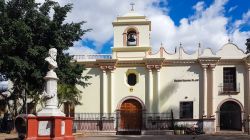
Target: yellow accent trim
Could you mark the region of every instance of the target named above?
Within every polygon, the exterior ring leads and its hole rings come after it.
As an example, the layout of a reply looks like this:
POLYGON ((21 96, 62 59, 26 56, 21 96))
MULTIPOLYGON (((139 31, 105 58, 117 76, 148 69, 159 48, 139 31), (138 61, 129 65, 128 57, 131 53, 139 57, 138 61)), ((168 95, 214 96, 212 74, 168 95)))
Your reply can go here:
POLYGON ((149 51, 151 47, 140 47, 136 46, 130 47, 126 46, 124 47, 118 47, 112 48, 112 51, 115 52, 144 52, 149 51))
POLYGON ((116 21, 111 23, 113 24, 111 25, 116 26, 121 26, 128 25, 126 26, 133 25, 149 25, 149 31, 151 31, 151 21, 126 21, 124 22, 120 21, 122 22, 116 21))

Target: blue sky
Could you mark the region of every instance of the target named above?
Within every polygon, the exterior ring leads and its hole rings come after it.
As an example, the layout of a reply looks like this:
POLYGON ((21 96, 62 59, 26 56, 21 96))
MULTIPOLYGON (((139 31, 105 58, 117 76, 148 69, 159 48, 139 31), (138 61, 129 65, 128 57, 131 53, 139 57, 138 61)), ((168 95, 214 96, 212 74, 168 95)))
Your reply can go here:
MULTIPOLYGON (((85 34, 82 38, 82 40, 75 42, 73 47, 69 51, 69 53, 74 55, 99 53, 106 54, 111 53, 111 47, 113 47, 113 31, 112 22, 119 14, 119 16, 123 15, 129 11, 131 2, 135 2, 135 11, 143 15, 146 15, 152 22, 151 43, 153 51, 159 50, 160 44, 163 43, 164 48, 171 53, 181 42, 184 49, 188 52, 193 52, 197 50, 198 43, 201 43, 202 48, 212 48, 214 52, 221 48, 229 39, 239 47, 240 49, 245 50, 246 46, 245 47, 246 38, 250 38, 250 0, 171 0, 74 0, 76 1, 68 0, 57 0, 62 5, 72 2, 74 7, 71 13, 68 13, 67 22, 88 21, 82 28, 91 28, 94 30, 85 34)), ((42 2, 45 0, 35 0, 38 2, 42 2)))
MULTIPOLYGON (((194 13, 195 11, 192 7, 200 0, 181 0, 181 2, 177 3, 176 4, 176 0, 168 0, 168 5, 163 5, 161 6, 166 6, 170 8, 169 14, 170 16, 174 21, 176 25, 179 25, 179 21, 183 18, 192 16, 194 13), (181 12, 180 10, 181 8, 181 12)), ((243 13, 246 13, 250 8, 250 0, 229 0, 225 5, 225 10, 224 12, 225 16, 231 18, 232 21, 230 22, 233 22, 240 19, 243 13)), ((205 4, 205 7, 207 7, 211 5, 214 1, 215 0, 204 0, 205 4)), ((246 26, 244 30, 249 30, 249 26, 250 25, 246 26)))
POLYGON ((197 44, 201 43, 203 48, 212 48, 215 52, 221 48, 229 39, 244 51, 245 49, 245 40, 250 37, 250 0, 90 0, 73 1, 67 0, 62 0, 58 2, 62 5, 70 2, 74 4, 74 8, 67 18, 68 22, 75 21, 73 22, 84 20, 88 22, 82 28, 92 28, 93 30, 85 35, 82 41, 75 42, 75 45, 68 51, 72 54, 95 53, 111 53, 111 47, 113 47, 113 33, 112 22, 118 15, 120 16, 130 11, 130 2, 135 2, 135 11, 143 15, 146 15, 152 22, 151 43, 153 50, 157 51, 162 43, 167 51, 171 52, 182 42, 184 49, 190 52, 194 52, 197 48, 197 44))

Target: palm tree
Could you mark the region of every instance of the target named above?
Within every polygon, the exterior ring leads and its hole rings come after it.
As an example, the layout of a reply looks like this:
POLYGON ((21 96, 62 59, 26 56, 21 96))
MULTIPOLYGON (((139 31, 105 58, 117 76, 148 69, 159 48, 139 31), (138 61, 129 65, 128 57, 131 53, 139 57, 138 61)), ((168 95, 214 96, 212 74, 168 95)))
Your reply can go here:
POLYGON ((74 112, 71 112, 71 108, 76 106, 77 105, 81 105, 81 102, 80 101, 82 96, 81 95, 82 91, 81 91, 75 86, 67 84, 58 84, 58 102, 59 100, 58 107, 61 107, 64 103, 64 109, 66 113, 66 116, 73 116, 69 114, 71 114, 74 112))

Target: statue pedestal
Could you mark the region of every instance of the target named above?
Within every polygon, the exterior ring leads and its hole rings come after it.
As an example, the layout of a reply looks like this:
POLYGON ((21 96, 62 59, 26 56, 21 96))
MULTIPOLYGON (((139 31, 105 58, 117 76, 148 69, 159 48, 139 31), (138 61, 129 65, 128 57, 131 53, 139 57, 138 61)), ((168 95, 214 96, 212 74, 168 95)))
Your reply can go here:
POLYGON ((75 140, 74 136, 72 134, 73 122, 73 118, 69 117, 55 116, 48 116, 44 117, 38 116, 29 116, 27 119, 27 130, 26 140, 70 140, 75 140))
POLYGON ((44 78, 46 82, 45 88, 45 92, 44 94, 46 100, 45 105, 45 106, 41 111, 37 113, 37 116, 65 116, 65 114, 58 109, 57 104, 58 106, 57 91, 57 82, 59 79, 56 74, 53 70, 49 70, 51 71, 48 71, 46 76, 44 78))
POLYGON ((63 116, 63 117, 66 115, 57 108, 43 108, 42 110, 37 113, 37 116, 43 117, 48 116, 63 116))
POLYGON ((49 64, 49 70, 44 78, 46 82, 45 90, 43 94, 45 101, 46 99, 45 106, 41 111, 37 113, 37 116, 28 116, 27 119, 27 127, 26 140, 73 140, 75 139, 72 135, 73 118, 67 117, 65 117, 65 114, 60 111, 57 106, 58 105, 57 92, 57 82, 59 79, 54 71, 55 68, 57 68, 56 55, 57 51, 55 48, 51 48, 49 51, 50 58, 49 56, 45 59, 49 64))

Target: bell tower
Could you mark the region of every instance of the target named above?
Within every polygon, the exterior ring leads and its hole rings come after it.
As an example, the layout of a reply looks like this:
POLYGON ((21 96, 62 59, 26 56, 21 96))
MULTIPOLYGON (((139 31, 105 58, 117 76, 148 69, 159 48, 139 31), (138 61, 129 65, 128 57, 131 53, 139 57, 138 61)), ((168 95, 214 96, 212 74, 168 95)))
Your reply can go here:
POLYGON ((125 58, 129 58, 130 56, 133 52, 137 52, 138 58, 145 58, 145 56, 139 55, 141 51, 145 53, 150 50, 150 40, 151 22, 144 16, 139 14, 134 11, 134 4, 131 4, 132 7, 130 11, 126 14, 122 16, 118 16, 114 22, 113 20, 114 38, 114 45, 112 50, 113 52, 113 58, 117 58, 121 57, 125 58), (132 52, 128 54, 124 53, 127 52, 132 52), (122 57, 125 56, 127 57, 122 57))

